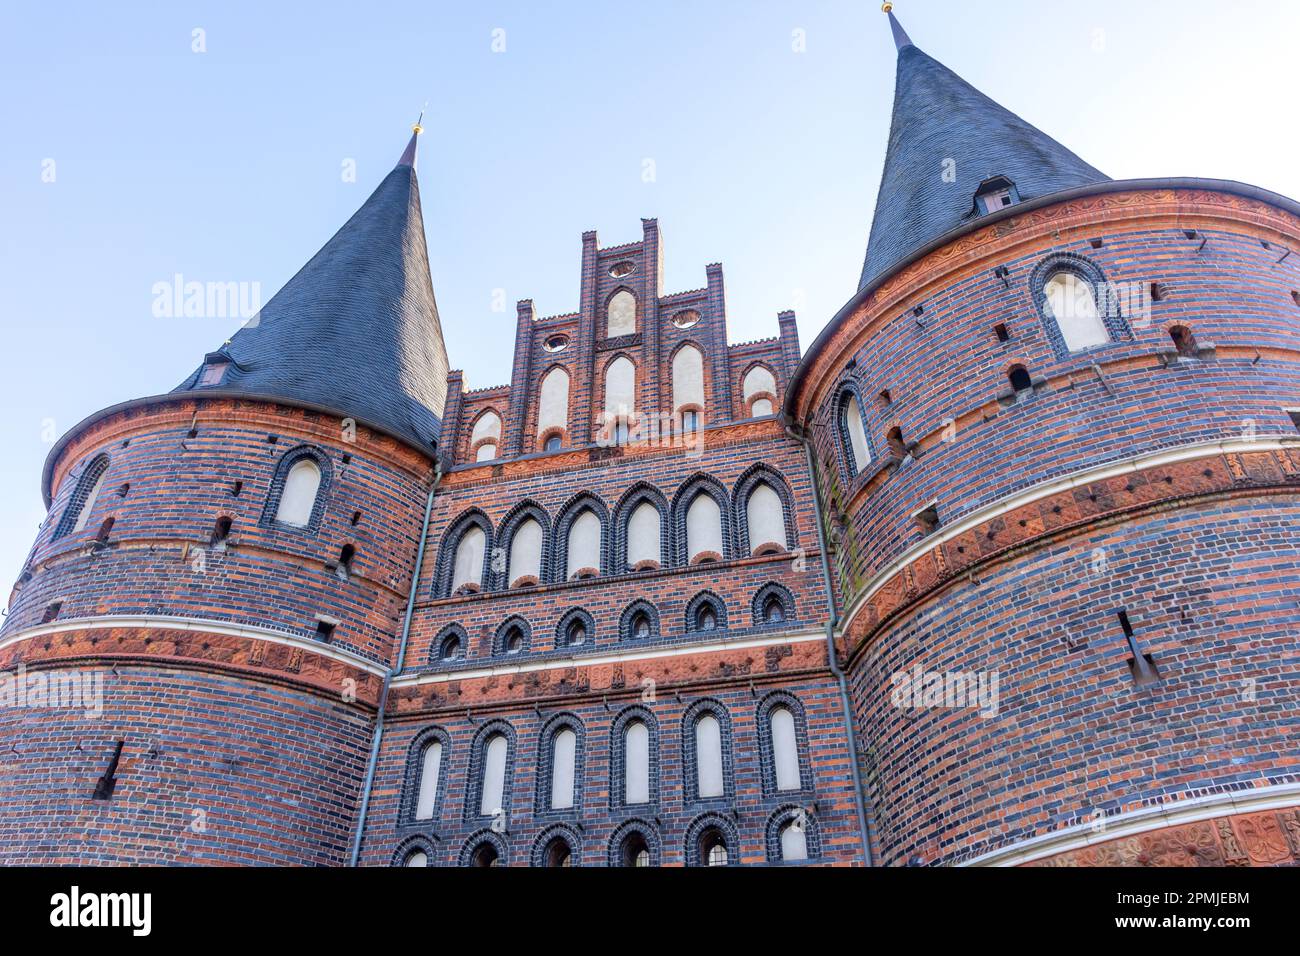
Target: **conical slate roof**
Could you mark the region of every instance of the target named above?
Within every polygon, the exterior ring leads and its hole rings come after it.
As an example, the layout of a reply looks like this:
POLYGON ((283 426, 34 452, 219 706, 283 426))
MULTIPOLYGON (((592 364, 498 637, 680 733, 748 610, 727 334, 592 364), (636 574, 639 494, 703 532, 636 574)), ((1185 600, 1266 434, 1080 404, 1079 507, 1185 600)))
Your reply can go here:
MULTIPOLYGON (((205 359, 205 366, 228 359, 230 364, 215 390, 300 402, 335 410, 342 417, 371 424, 427 450, 438 438, 449 366, 431 281, 415 168, 415 134, 399 162, 352 217, 266 305, 217 352, 205 359)), ((202 365, 174 391, 202 388, 202 365)))
POLYGON ((887 153, 859 287, 863 289, 931 241, 977 217, 975 194, 983 182, 998 176, 1012 180, 1022 202, 1074 187, 1106 181, 1110 179, 1047 135, 990 99, 914 45, 892 13, 888 14, 898 51, 895 96, 887 153))

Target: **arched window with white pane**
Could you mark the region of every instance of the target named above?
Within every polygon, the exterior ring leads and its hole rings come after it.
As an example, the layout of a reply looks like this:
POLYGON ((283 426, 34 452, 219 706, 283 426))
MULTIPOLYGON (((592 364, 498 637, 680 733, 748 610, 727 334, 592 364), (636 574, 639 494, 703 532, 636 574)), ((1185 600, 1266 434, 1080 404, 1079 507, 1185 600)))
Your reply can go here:
POLYGON ((432 818, 438 791, 443 746, 441 741, 435 740, 425 748, 421 763, 421 774, 417 801, 416 820, 426 820, 432 818))
POLYGON ((679 348, 672 357, 672 377, 673 413, 680 416, 684 410, 698 410, 704 407, 704 369, 703 354, 698 347, 692 344, 686 344, 679 348))
POLYGON ((623 289, 617 292, 610 298, 607 308, 607 322, 606 335, 611 338, 635 333, 637 326, 637 304, 635 296, 629 290, 623 289))
POLYGON ((321 465, 314 456, 302 455, 284 459, 286 463, 291 461, 280 488, 275 515, 275 523, 294 527, 308 527, 312 522, 323 477, 321 465))
POLYGON ((574 726, 561 725, 550 734, 549 742, 548 767, 550 783, 549 792, 546 796, 546 808, 553 811, 572 809, 576 803, 577 769, 579 738, 574 726))
POLYGON ((611 797, 615 805, 631 808, 642 807, 657 802, 657 725, 652 714, 645 707, 629 707, 615 720, 611 735, 611 797))
POLYGON ((635 418, 636 394, 636 367, 628 357, 620 355, 607 365, 605 372, 604 385, 604 410, 609 422, 621 421, 625 422, 635 418))
POLYGON ((483 571, 487 540, 485 531, 480 526, 474 525, 466 529, 460 537, 456 546, 451 587, 451 594, 464 590, 481 590, 483 581, 483 571))
POLYGON ((601 551, 603 527, 600 517, 590 508, 584 508, 570 524, 567 536, 567 555, 565 579, 569 580, 579 576, 599 573, 601 569, 601 551))
POLYGON ((871 453, 860 402, 856 392, 847 388, 840 396, 837 414, 843 454, 850 474, 857 475, 866 469, 871 463, 871 453))
POLYGON ((518 587, 526 584, 539 582, 541 575, 541 563, 544 531, 541 524, 536 518, 528 517, 516 525, 511 536, 507 575, 510 587, 518 587))
POLYGON ((701 559, 719 559, 724 556, 722 512, 718 502, 708 493, 700 492, 693 499, 686 513, 687 559, 689 563, 695 563, 701 559))
POLYGON ((480 765, 478 812, 480 816, 496 817, 506 811, 506 788, 509 752, 509 740, 504 732, 496 731, 487 735, 482 744, 482 755, 480 765))
POLYGON ((777 692, 764 699, 758 710, 758 725, 760 729, 760 757, 764 789, 768 793, 796 793, 811 786, 806 769, 804 752, 806 737, 804 710, 798 699, 785 692, 777 692))
POLYGON ((720 703, 709 701, 699 701, 688 709, 683 719, 683 754, 686 762, 688 799, 705 801, 726 797, 730 792, 730 734, 729 717, 720 703))
POLYGON ((696 720, 694 729, 696 749, 697 795, 701 799, 722 796, 724 792, 721 730, 717 718, 711 714, 703 714, 696 720))
POLYGON ((642 501, 633 510, 628 520, 626 561, 628 568, 634 568, 646 562, 652 562, 657 566, 661 560, 661 531, 662 519, 659 509, 651 501, 642 501))
POLYGON ((556 366, 548 371, 542 379, 539 391, 537 433, 538 437, 548 444, 545 450, 555 450, 549 446, 551 439, 557 439, 556 448, 562 443, 567 430, 569 403, 570 379, 568 372, 562 367, 556 366))
POLYGON ((767 366, 759 364, 749 369, 742 381, 742 389, 743 403, 750 417, 759 417, 773 414, 776 391, 776 381, 772 372, 767 366))
POLYGON ((780 849, 782 862, 800 862, 808 859, 807 825, 804 818, 800 817, 786 822, 780 830, 780 849))
POLYGON ((472 429, 470 439, 470 448, 475 461, 488 461, 498 457, 502 430, 502 423, 498 414, 494 411, 489 410, 480 415, 476 420, 472 429))
POLYGON ((1071 271, 1061 270, 1051 274, 1043 286, 1044 310, 1056 322, 1067 351, 1073 352, 1109 343, 1110 336, 1097 305, 1096 291, 1088 280, 1071 271))
POLYGON ((771 485, 765 482, 759 482, 750 490, 746 505, 746 521, 751 554, 767 553, 774 550, 788 550, 785 508, 781 497, 771 485))

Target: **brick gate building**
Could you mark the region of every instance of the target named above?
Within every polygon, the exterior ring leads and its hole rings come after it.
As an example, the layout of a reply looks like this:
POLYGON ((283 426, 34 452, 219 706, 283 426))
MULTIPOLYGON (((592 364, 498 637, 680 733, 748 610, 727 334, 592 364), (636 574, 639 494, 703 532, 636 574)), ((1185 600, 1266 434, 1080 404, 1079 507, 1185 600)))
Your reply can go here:
POLYGON ((415 170, 415 140, 358 212, 259 313, 173 391, 96 412, 56 443, 42 479, 50 512, 14 590, 0 641, 0 666, 50 690, 67 674, 101 673, 104 708, 0 707, 0 862, 15 863, 208 863, 332 865, 1035 864, 1265 865, 1300 861, 1300 543, 1300 258, 1300 206, 1242 183, 1193 179, 1112 180, 918 50, 890 13, 898 55, 893 123, 859 291, 802 354, 793 313, 777 315, 772 339, 729 343, 722 266, 707 264, 699 289, 664 290, 659 223, 644 219, 640 242, 608 247, 583 234, 576 311, 544 317, 520 301, 510 383, 471 391, 448 363, 429 271, 415 170))

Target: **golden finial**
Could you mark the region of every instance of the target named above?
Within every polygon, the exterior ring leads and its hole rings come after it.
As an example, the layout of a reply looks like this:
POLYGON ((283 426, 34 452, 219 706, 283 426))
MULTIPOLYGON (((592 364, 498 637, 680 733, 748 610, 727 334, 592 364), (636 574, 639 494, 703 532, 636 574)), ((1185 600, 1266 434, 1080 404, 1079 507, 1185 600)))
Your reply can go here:
POLYGON ((413 132, 418 135, 423 131, 422 121, 424 112, 427 107, 427 100, 425 106, 421 111, 416 123, 412 127, 413 132))
POLYGON ((882 12, 887 14, 891 12, 893 8, 893 4, 890 2, 883 2, 882 5, 882 12))

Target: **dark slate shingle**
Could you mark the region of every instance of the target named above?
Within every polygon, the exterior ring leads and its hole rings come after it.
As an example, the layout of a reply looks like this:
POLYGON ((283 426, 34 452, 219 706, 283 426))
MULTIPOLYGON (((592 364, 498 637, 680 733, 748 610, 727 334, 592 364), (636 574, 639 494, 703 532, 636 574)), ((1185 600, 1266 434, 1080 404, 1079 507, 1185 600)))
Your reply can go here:
MULTIPOLYGON (((256 320, 243 327, 221 350, 233 361, 218 389, 265 397, 300 401, 333 409, 343 416, 371 423, 426 449, 437 439, 445 397, 448 362, 430 276, 412 148, 344 226, 265 304, 256 320)), ((196 389, 202 366, 174 391, 196 389)))

